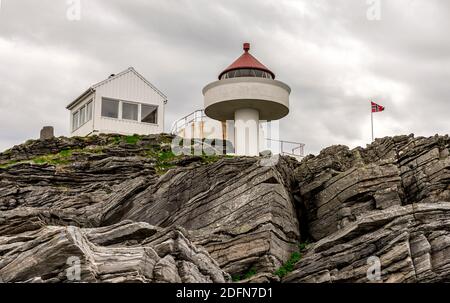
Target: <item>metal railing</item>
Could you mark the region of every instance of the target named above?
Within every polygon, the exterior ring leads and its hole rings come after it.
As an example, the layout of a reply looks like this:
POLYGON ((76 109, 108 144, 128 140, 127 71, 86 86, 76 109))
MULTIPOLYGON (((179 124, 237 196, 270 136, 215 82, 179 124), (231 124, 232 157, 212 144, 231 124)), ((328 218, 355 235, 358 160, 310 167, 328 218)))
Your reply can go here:
MULTIPOLYGON (((296 157, 304 157, 304 152, 305 144, 298 142, 270 139, 271 138, 267 138, 265 139, 269 142, 274 142, 278 144, 279 152, 280 154, 284 155, 288 155, 296 157)), ((271 146, 271 144, 268 145, 271 146)))
POLYGON ((186 128, 192 123, 203 121, 207 117, 204 112, 204 110, 197 110, 187 115, 176 121, 172 124, 171 133, 171 134, 178 135, 180 131, 186 128))
MULTIPOLYGON (((268 143, 267 145, 273 152, 277 148, 271 148, 272 143, 278 144, 278 149, 277 153, 284 155, 289 155, 298 158, 304 158, 304 152, 305 144, 298 142, 289 141, 266 138, 268 143)), ((193 124, 193 123, 205 121, 207 117, 204 112, 204 110, 197 110, 179 119, 172 124, 171 133, 175 135, 179 135, 181 131, 187 128, 193 124)))

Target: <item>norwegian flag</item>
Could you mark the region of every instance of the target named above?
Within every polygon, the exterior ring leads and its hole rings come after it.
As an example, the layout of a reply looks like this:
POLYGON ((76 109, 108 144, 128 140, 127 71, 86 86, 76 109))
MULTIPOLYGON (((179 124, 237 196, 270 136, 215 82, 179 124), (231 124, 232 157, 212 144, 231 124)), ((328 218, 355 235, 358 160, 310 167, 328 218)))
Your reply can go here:
POLYGON ((381 112, 385 110, 385 107, 380 105, 373 102, 371 102, 371 105, 372 113, 377 112, 381 112))

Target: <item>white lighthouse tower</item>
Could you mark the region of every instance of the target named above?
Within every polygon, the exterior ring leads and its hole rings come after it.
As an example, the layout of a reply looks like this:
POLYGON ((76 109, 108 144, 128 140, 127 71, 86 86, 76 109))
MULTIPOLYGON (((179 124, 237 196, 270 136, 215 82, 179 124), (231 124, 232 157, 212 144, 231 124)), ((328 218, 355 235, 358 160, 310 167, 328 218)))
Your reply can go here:
POLYGON ((282 82, 275 80, 275 74, 261 63, 249 53, 250 47, 250 43, 243 43, 244 53, 233 63, 220 74, 218 80, 207 85, 203 90, 205 110, 205 114, 210 118, 224 122, 234 120, 234 138, 235 152, 237 155, 252 156, 258 156, 260 143, 259 130, 259 126, 260 120, 271 121, 280 119, 286 116, 289 112, 289 96, 291 91, 289 86, 282 82))

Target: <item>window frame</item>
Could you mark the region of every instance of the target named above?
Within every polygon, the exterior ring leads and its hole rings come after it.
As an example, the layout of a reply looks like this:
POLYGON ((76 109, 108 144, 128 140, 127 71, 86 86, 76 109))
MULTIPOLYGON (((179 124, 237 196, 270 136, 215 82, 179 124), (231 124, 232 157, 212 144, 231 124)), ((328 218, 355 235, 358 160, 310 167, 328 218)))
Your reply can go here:
POLYGON ((236 78, 244 77, 263 78, 268 79, 272 79, 273 81, 274 77, 268 72, 260 69, 254 68, 241 68, 237 69, 234 69, 227 72, 223 74, 220 78, 220 80, 236 78))
POLYGON ((159 105, 151 104, 149 104, 141 103, 140 110, 140 118, 139 122, 142 123, 153 125, 158 125, 158 124, 159 116, 158 118, 159 110, 159 105), (156 111, 155 120, 157 121, 153 122, 148 122, 142 121, 144 117, 143 118, 142 112, 142 108, 145 106, 151 106, 156 107, 156 111))
POLYGON ((91 100, 87 102, 85 106, 86 108, 86 122, 87 122, 93 119, 93 101, 91 98, 91 100))
POLYGON ((100 114, 102 118, 113 119, 121 120, 121 100, 115 99, 114 98, 102 97, 101 100, 101 107, 100 114), (103 113, 104 106, 103 102, 105 101, 110 101, 117 102, 117 117, 104 116, 103 113))
POLYGON ((86 107, 84 104, 81 108, 80 106, 79 113, 79 117, 80 127, 86 123, 86 107))
POLYGON ((159 112, 160 104, 152 104, 140 102, 126 100, 107 97, 100 97, 101 103, 100 118, 117 120, 119 121, 123 121, 135 123, 140 123, 150 125, 155 125, 155 126, 159 125, 159 112), (118 118, 112 117, 103 116, 103 100, 109 100, 113 101, 118 102, 118 118), (124 118, 123 114, 124 104, 137 105, 137 120, 130 119, 124 118), (155 122, 148 122, 142 121, 143 117, 142 112, 144 106, 147 106, 156 108, 155 122))
POLYGON ((93 119, 93 99, 90 99, 90 100, 78 108, 76 111, 72 112, 72 132, 76 131, 77 130, 93 119), (84 113, 84 119, 82 119, 82 113, 84 113), (90 104, 90 112, 88 111, 89 107, 90 104), (75 120, 75 116, 77 117, 75 120))
POLYGON ((72 113, 72 131, 74 131, 78 129, 79 127, 79 110, 78 110, 72 113))
POLYGON ((135 122, 139 122, 140 114, 141 110, 139 109, 141 108, 140 103, 128 101, 122 100, 120 100, 122 110, 121 113, 121 120, 131 121, 135 122), (137 111, 136 112, 136 119, 134 119, 124 118, 124 108, 125 104, 129 105, 136 106, 137 111))

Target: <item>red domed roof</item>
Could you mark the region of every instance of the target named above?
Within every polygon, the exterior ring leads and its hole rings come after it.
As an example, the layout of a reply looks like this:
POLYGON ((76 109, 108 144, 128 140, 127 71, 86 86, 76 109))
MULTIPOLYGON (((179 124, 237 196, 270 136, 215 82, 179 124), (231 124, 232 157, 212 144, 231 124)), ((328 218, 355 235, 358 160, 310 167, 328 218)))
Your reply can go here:
POLYGON ((228 67, 225 70, 221 72, 219 76, 219 80, 221 79, 222 75, 230 71, 240 69, 255 69, 264 71, 272 75, 273 79, 275 79, 275 74, 271 71, 254 57, 248 52, 250 48, 250 43, 244 43, 243 48, 245 52, 235 61, 228 67))

